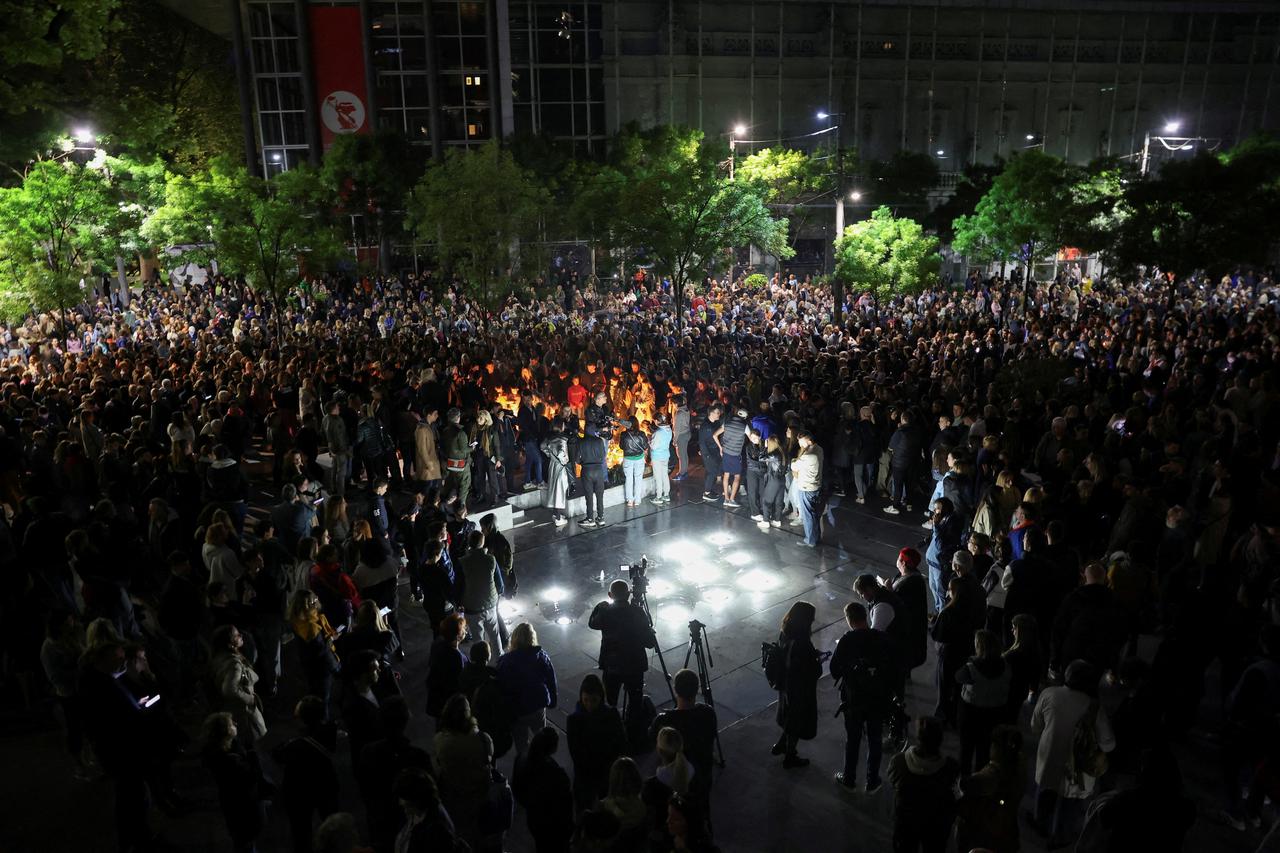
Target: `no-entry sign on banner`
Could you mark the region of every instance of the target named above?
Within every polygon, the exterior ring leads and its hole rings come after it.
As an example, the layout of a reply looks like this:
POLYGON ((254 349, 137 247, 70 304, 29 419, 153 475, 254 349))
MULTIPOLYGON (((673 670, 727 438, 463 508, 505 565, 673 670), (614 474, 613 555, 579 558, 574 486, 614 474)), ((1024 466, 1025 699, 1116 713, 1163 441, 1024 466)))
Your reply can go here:
POLYGON ((371 119, 367 114, 367 89, 364 74, 359 9, 354 6, 338 7, 312 6, 310 10, 314 72, 323 146, 327 151, 337 134, 368 132, 371 119))

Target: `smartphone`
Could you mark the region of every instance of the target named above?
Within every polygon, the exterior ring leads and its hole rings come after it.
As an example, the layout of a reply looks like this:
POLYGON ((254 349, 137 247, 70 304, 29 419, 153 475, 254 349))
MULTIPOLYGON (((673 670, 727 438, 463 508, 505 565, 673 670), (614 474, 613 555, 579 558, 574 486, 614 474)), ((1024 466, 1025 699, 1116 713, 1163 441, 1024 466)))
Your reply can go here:
POLYGON ((313 506, 319 506, 323 503, 324 499, 323 497, 319 497, 313 501, 313 506))
POLYGON ((380 615, 384 617, 390 614, 392 608, 388 607, 383 607, 379 609, 380 615))
POLYGON ((140 700, 141 707, 145 708, 149 708, 156 704, 161 698, 159 694, 156 695, 144 697, 140 700))
POLYGON ((1112 425, 1112 429, 1116 432, 1122 434, 1125 432, 1126 423, 1126 419, 1117 419, 1112 425))

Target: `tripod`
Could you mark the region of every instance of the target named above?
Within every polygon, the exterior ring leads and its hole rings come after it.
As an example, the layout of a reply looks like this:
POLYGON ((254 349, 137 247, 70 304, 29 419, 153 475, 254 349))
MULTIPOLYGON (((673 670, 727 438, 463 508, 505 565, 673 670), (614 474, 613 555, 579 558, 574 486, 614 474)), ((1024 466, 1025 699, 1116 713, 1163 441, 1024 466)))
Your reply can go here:
MULTIPOLYGON (((714 666, 706 633, 706 625, 697 620, 693 620, 688 623, 690 634, 690 641, 683 667, 688 669, 691 656, 696 658, 697 672, 706 704, 713 709, 715 708, 711 687, 710 669, 714 666)), ((715 743, 718 756, 718 764, 722 769, 725 765, 725 758, 717 729, 715 736, 715 743)))
MULTIPOLYGON (((632 604, 639 606, 644 613, 647 621, 649 633, 654 643, 654 650, 659 661, 665 682, 674 706, 675 696, 672 681, 672 677, 667 667, 657 638, 653 620, 647 598, 647 579, 642 574, 633 579, 632 598, 632 604)), ((626 710, 625 706, 623 712, 625 717, 626 710)))

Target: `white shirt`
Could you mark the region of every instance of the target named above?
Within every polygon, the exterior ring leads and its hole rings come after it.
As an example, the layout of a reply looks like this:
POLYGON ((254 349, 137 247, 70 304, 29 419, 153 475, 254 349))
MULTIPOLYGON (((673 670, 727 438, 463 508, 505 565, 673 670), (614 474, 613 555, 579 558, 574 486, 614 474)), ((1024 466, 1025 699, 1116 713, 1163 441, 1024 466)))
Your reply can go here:
POLYGON ((869 624, 872 629, 884 632, 888 630, 895 616, 895 612, 893 606, 886 602, 877 602, 871 606, 869 614, 869 624))

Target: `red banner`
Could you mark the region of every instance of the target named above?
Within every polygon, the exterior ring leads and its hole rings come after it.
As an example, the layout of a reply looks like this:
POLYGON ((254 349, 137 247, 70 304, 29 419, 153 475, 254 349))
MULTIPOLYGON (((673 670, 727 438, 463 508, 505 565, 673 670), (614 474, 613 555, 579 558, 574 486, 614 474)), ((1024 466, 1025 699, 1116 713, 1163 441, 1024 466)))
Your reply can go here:
POLYGON ((314 73, 323 146, 327 151, 338 134, 369 132, 372 117, 367 115, 367 90, 364 72, 359 10, 356 6, 311 6, 310 11, 314 73))

